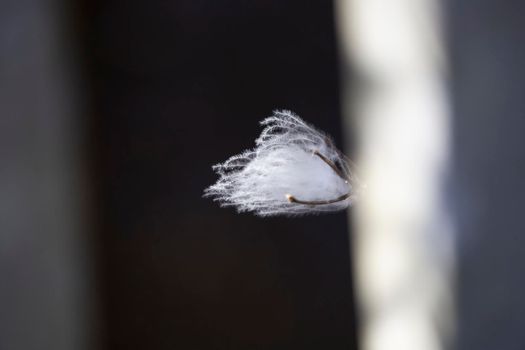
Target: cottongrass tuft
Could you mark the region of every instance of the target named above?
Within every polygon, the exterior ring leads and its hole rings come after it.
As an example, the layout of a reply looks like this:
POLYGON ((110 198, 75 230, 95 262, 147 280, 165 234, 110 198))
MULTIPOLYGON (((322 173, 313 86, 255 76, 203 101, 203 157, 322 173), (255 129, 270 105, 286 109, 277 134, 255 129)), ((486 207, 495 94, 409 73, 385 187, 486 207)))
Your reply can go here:
POLYGON ((265 127, 256 142, 255 148, 234 156, 223 163, 212 166, 219 177, 217 182, 205 190, 204 196, 212 198, 223 206, 234 206, 240 212, 251 212, 259 216, 275 216, 279 215, 294 216, 344 210, 356 199, 357 180, 351 170, 348 159, 336 149, 330 137, 307 123, 290 111, 282 110, 265 119, 260 123, 265 127))

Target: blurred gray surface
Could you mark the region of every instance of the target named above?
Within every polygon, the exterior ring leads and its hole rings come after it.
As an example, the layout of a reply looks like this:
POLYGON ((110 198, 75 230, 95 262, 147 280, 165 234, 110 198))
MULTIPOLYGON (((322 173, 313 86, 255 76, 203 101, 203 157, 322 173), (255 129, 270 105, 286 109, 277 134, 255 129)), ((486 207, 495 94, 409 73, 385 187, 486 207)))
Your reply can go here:
POLYGON ((449 2, 448 11, 454 111, 454 138, 453 143, 454 163, 452 204, 458 220, 458 336, 457 348, 467 350, 502 349, 511 350, 525 349, 525 301, 523 297, 525 290, 525 224, 523 207, 525 168, 525 94, 525 3, 521 1, 485 1, 462 0, 449 2))
POLYGON ((78 106, 75 101, 73 72, 70 66, 59 1, 4 1, 0 5, 0 283, 0 349, 54 349, 81 349, 89 347, 88 324, 90 305, 87 293, 90 279, 85 259, 86 245, 81 235, 82 221, 81 210, 83 198, 80 160, 77 146, 80 140, 78 106))

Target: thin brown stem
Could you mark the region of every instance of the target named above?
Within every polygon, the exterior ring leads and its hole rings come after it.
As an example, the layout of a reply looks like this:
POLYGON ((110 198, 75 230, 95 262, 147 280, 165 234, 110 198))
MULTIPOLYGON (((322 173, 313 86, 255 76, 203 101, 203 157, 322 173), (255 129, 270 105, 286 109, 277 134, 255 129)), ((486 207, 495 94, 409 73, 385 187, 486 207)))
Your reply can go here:
MULTIPOLYGON (((314 206, 319 205, 325 205, 340 202, 350 198, 351 193, 347 193, 336 198, 335 199, 325 200, 309 201, 297 199, 297 198, 290 194, 286 194, 286 198, 290 203, 294 203, 314 206)), ((318 151, 314 151, 313 154, 317 156, 322 160, 340 177, 348 184, 349 180, 343 173, 333 162, 318 151)))
POLYGON ((314 151, 313 154, 317 156, 327 164, 327 165, 331 167, 333 171, 347 183, 348 183, 349 179, 342 172, 333 162, 319 152, 318 151, 314 151))
POLYGON ((351 195, 352 194, 348 193, 334 199, 329 200, 313 201, 306 201, 298 199, 293 196, 289 194, 286 195, 286 197, 290 203, 294 203, 301 204, 316 206, 314 205, 323 205, 335 203, 343 201, 349 198, 350 198, 351 195))

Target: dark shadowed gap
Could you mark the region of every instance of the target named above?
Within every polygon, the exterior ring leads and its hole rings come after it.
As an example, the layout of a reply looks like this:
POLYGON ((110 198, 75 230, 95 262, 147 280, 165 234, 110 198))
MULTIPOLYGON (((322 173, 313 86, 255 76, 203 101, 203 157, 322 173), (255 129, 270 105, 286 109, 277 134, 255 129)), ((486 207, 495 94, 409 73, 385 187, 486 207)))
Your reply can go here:
POLYGON ((100 287, 105 343, 111 349, 355 349, 355 325, 347 231, 348 225, 345 213, 292 219, 262 219, 220 208, 213 202, 201 198, 203 189, 216 180, 210 166, 252 145, 261 128, 257 123, 276 108, 291 109, 308 121, 333 135, 338 146, 342 146, 337 66, 332 3, 324 0, 310 1, 164 1, 86 1, 79 11, 86 69, 91 86, 93 122, 92 135, 101 233, 98 239, 100 287))

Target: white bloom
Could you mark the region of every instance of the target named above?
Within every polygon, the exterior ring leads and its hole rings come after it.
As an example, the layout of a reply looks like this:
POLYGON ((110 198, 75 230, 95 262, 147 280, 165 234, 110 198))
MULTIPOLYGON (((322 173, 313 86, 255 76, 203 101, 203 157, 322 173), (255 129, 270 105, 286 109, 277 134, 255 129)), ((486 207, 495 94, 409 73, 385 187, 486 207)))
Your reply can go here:
POLYGON ((273 115, 260 122, 265 127, 260 136, 256 141, 256 148, 232 157, 223 163, 213 167, 220 177, 216 183, 205 190, 205 196, 212 197, 223 206, 235 206, 239 212, 251 211, 260 216, 297 215, 342 210, 348 207, 355 198, 355 181, 348 162, 344 155, 334 147, 330 137, 317 130, 289 111, 275 111, 273 115))

